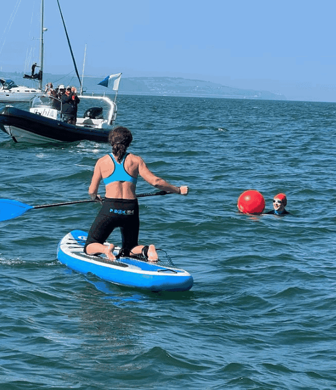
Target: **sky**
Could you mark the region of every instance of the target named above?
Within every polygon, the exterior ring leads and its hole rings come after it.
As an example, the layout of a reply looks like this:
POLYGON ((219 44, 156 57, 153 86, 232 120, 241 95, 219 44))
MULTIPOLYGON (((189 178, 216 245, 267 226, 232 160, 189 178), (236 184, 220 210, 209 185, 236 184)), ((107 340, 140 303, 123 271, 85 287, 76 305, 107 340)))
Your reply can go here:
MULTIPOLYGON (((336 24, 334 20, 336 13, 336 0, 144 0, 59 0, 80 74, 83 68, 84 52, 86 46, 85 75, 104 77, 110 74, 122 72, 123 77, 155 76, 160 77, 178 77, 210 81, 237 88, 263 90, 285 95, 287 99, 336 102, 336 24)), ((33 60, 39 62, 40 0, 1 0, 2 22, 0 26, 0 72, 29 72, 33 60)), ((44 33, 44 73, 67 74, 74 71, 56 0, 45 0, 44 26, 49 30, 44 33)))

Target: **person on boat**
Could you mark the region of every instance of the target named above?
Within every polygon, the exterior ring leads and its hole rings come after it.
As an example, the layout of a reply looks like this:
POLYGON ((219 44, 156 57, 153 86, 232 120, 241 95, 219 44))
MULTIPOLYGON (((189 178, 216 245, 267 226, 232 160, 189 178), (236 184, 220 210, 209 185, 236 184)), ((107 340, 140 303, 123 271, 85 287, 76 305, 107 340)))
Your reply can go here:
POLYGON ((73 103, 74 110, 74 114, 75 120, 74 124, 76 124, 77 118, 78 105, 80 102, 80 100, 77 95, 77 89, 75 87, 71 87, 72 105, 73 103))
POLYGON ((58 88, 54 89, 53 88, 50 92, 50 99, 52 99, 52 108, 53 108, 59 111, 61 110, 61 103, 60 99, 59 92, 58 88))
POLYGON ((285 194, 284 193, 280 193, 275 196, 274 195, 273 204, 273 210, 270 211, 265 214, 273 214, 282 216, 288 214, 290 214, 285 208, 287 204, 287 199, 285 194))
POLYGON ((47 83, 45 86, 45 93, 49 96, 51 95, 53 90, 54 90, 53 88, 53 84, 51 83, 47 83))
POLYGON ((33 63, 31 69, 31 77, 34 78, 34 76, 38 76, 36 75, 35 74, 35 69, 37 66, 38 68, 37 63, 33 63))
POLYGON ((96 255, 103 253, 111 260, 116 259, 113 254, 114 244, 107 246, 103 244, 116 227, 120 227, 122 238, 122 252, 123 256, 142 255, 150 261, 158 261, 158 255, 154 245, 145 246, 138 244, 139 226, 140 226, 138 201, 135 193, 138 174, 150 184, 158 189, 183 195, 188 195, 188 186, 177 187, 156 176, 149 170, 142 157, 126 152, 133 139, 131 132, 127 128, 119 126, 109 132, 109 142, 112 147, 112 153, 105 155, 97 161, 89 188, 89 194, 92 199, 102 200, 98 193, 100 181, 103 180, 105 187, 105 197, 102 207, 90 229, 84 249, 85 254, 96 255))
POLYGON ((64 85, 59 85, 56 89, 57 93, 57 97, 61 102, 62 95, 64 94, 65 90, 65 89, 64 85))
POLYGON ((65 93, 61 96, 62 108, 61 112, 62 114, 63 120, 68 123, 71 124, 76 125, 77 106, 80 101, 80 100, 77 95, 76 92, 72 92, 70 86, 68 86, 65 91, 65 93))

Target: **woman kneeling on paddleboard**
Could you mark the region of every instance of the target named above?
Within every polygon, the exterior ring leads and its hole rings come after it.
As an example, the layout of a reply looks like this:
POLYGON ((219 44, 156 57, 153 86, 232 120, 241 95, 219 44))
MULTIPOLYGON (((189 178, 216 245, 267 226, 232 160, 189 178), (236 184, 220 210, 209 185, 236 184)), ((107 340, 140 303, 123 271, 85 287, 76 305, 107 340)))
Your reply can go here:
POLYGON ((106 187, 105 199, 102 207, 90 229, 84 250, 88 255, 95 255, 103 253, 111 260, 116 260, 113 254, 114 244, 107 246, 103 244, 116 227, 120 227, 122 238, 122 252, 124 256, 143 254, 150 261, 158 261, 158 256, 154 245, 144 246, 138 244, 139 224, 139 212, 138 201, 135 193, 138 174, 150 184, 158 189, 183 195, 187 195, 188 191, 188 186, 177 187, 156 176, 150 171, 141 157, 126 152, 133 139, 131 133, 127 128, 119 126, 112 130, 109 135, 109 141, 112 147, 112 153, 106 155, 98 160, 96 164, 89 189, 89 194, 92 199, 102 199, 98 194, 99 183, 102 179, 106 187))

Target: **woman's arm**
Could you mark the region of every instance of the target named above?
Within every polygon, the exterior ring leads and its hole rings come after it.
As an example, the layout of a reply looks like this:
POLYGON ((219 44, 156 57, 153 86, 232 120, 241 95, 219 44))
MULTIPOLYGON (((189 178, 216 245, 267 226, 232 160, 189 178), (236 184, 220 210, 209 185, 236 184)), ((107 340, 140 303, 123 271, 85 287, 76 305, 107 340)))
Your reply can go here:
POLYGON ((92 200, 96 199, 99 187, 100 182, 102 178, 100 167, 100 164, 99 159, 95 166, 94 171, 91 182, 88 192, 92 200))
POLYGON ((142 178, 154 187, 164 191, 171 192, 179 194, 186 195, 188 194, 188 187, 186 186, 177 187, 158 177, 151 172, 148 168, 143 160, 139 157, 140 161, 139 162, 139 173, 142 178))

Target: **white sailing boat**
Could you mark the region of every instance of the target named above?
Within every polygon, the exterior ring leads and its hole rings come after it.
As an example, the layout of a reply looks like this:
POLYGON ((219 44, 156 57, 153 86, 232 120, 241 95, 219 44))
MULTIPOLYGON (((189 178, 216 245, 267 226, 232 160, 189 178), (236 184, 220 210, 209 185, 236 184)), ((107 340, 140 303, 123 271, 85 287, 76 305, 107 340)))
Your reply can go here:
POLYGON ((32 66, 32 71, 31 75, 24 75, 24 78, 36 80, 40 83, 38 88, 36 88, 18 85, 11 79, 0 78, 0 102, 4 102, 8 103, 15 102, 28 102, 37 97, 44 95, 44 91, 42 90, 43 80, 43 34, 44 30, 43 25, 44 3, 42 0, 41 5, 41 22, 40 45, 40 67, 35 62, 32 66), (35 74, 35 70, 36 66, 40 68, 39 72, 35 74))
POLYGON ((13 102, 24 102, 31 101, 33 98, 41 96, 44 94, 41 89, 37 88, 33 88, 24 86, 20 86, 16 85, 14 81, 10 79, 4 79, 0 78, 0 102, 12 103, 13 102))

